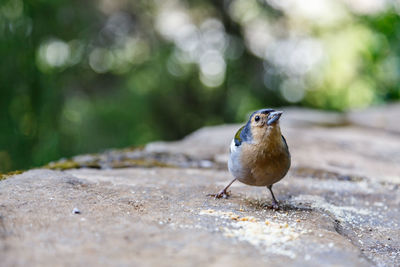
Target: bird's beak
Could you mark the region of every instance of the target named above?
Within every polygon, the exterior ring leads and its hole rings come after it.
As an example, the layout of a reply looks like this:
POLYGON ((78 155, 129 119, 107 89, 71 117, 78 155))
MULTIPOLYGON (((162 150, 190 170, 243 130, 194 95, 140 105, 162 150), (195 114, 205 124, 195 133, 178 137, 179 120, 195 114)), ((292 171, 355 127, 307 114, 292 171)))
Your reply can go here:
POLYGON ((269 113, 268 118, 267 116, 268 122, 267 120, 267 125, 271 125, 275 122, 278 121, 283 112, 284 111, 277 111, 269 113))

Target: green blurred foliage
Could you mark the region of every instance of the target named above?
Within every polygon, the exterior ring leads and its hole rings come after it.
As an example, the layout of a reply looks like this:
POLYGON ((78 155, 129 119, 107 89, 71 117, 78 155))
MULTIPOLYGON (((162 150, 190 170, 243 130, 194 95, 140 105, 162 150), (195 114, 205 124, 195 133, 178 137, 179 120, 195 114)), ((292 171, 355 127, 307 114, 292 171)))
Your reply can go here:
POLYGON ((349 1, 312 1, 306 6, 296 6, 296 1, 256 0, 196 1, 159 1, 101 0, 95 1, 35 0, 2 0, 0 4, 0 153, 0 172, 42 165, 52 160, 77 154, 94 152, 111 147, 138 146, 157 139, 170 140, 180 138, 201 126, 244 121, 247 112, 258 108, 293 104, 325 109, 340 110, 365 107, 400 99, 400 45, 400 20, 398 7, 393 4, 371 8, 358 1, 349 6, 349 1))

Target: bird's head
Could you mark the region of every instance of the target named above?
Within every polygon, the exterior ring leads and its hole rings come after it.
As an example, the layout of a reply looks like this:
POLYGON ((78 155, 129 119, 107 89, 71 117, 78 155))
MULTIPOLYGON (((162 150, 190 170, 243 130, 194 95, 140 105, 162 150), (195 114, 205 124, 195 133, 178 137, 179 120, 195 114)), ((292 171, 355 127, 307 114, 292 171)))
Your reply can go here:
POLYGON ((264 128, 273 127, 279 124, 279 120, 283 112, 281 111, 276 111, 272 109, 262 109, 255 112, 250 116, 249 123, 252 129, 253 128, 264 128))
POLYGON ((278 111, 271 109, 262 109, 253 113, 250 117, 248 123, 251 129, 252 136, 255 141, 260 141, 269 137, 270 138, 276 135, 280 139, 281 137, 279 123, 280 118, 283 112, 282 111, 278 111))

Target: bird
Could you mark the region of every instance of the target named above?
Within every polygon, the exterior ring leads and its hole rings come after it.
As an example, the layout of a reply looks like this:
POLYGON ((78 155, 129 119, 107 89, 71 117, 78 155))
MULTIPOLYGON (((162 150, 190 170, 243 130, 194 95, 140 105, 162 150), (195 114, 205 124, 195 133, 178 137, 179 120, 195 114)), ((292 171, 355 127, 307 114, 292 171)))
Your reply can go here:
POLYGON ((255 186, 266 186, 270 191, 272 198, 272 208, 278 210, 279 206, 272 189, 273 185, 286 176, 291 164, 291 157, 287 143, 281 132, 280 125, 280 119, 283 112, 267 108, 258 110, 252 113, 246 124, 237 131, 231 142, 229 150, 230 156, 228 162, 228 169, 234 179, 224 188, 216 194, 211 194, 216 198, 226 198, 230 195, 227 191, 230 186, 237 180, 245 184, 255 186))

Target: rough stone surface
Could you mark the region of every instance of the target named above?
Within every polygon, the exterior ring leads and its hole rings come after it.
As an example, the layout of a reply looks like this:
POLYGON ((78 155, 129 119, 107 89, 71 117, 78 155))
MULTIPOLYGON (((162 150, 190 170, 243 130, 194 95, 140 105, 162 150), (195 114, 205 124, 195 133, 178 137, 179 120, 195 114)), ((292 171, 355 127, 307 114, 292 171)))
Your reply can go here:
MULTIPOLYGON (((216 200, 206 195, 218 191, 232 179, 225 167, 229 142, 239 125, 229 125, 203 128, 178 142, 160 142, 149 144, 145 148, 110 151, 100 155, 83 155, 67 161, 73 167, 93 167, 59 171, 43 169, 32 170, 0 181, 0 266, 87 266, 108 265, 131 266, 319 266, 400 266, 400 136, 397 131, 386 127, 376 127, 368 121, 372 117, 358 115, 357 123, 348 123, 354 113, 349 116, 291 108, 284 115, 282 128, 290 147, 293 165, 287 177, 273 187, 282 209, 276 211, 263 207, 271 201, 266 188, 252 187, 237 183, 232 186, 230 199, 216 200)), ((395 118, 393 106, 386 111, 386 116, 395 118)), ((50 168, 61 168, 63 161, 49 164, 50 168)))
POLYGON ((348 114, 347 118, 348 122, 358 125, 373 128, 389 131, 395 133, 400 134, 400 104, 392 104, 387 106, 381 107, 377 107, 366 110, 355 111, 348 114))

